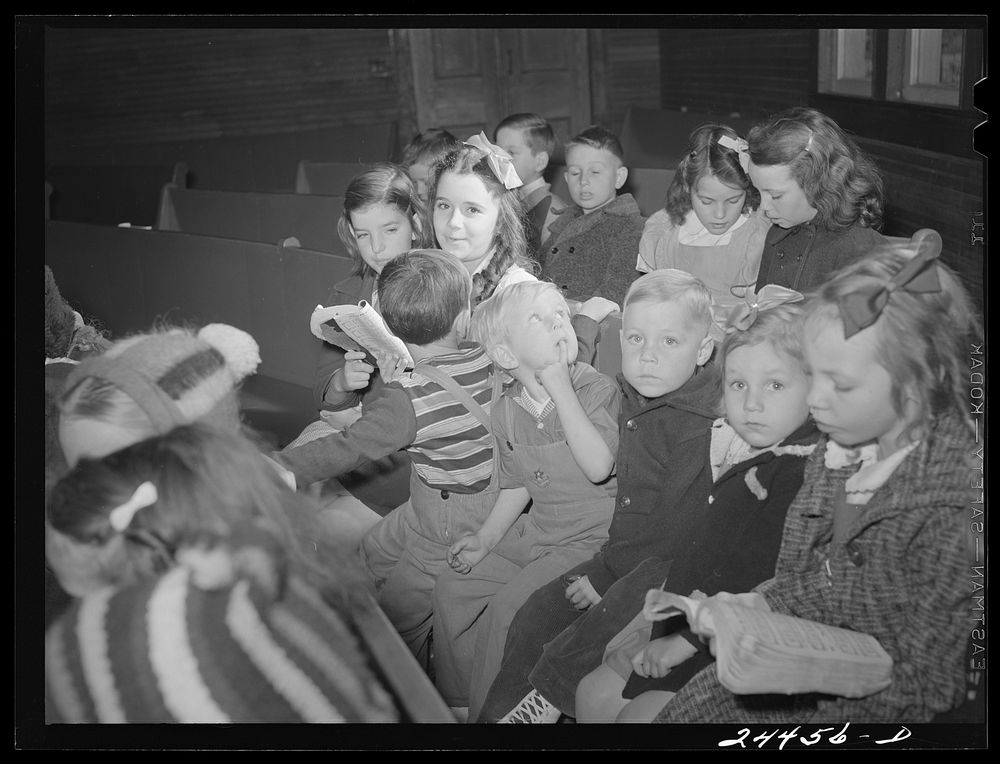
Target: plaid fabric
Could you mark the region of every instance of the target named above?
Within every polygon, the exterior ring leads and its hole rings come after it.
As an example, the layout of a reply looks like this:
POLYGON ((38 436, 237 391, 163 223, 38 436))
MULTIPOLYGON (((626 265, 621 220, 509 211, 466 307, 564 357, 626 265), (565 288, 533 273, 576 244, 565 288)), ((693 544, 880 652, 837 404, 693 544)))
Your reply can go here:
POLYGON ((807 465, 802 488, 789 510, 774 578, 758 586, 773 610, 874 635, 894 660, 892 685, 866 698, 852 699, 813 695, 781 696, 736 696, 720 685, 713 665, 700 673, 677 694, 658 716, 660 722, 800 723, 819 722, 923 722, 960 704, 965 697, 965 658, 971 611, 969 516, 973 494, 970 465, 975 446, 971 432, 957 416, 951 415, 934 420, 929 434, 874 494, 864 510, 848 529, 842 543, 832 540, 833 510, 836 493, 855 468, 827 469, 824 465, 825 440, 816 448, 807 465))

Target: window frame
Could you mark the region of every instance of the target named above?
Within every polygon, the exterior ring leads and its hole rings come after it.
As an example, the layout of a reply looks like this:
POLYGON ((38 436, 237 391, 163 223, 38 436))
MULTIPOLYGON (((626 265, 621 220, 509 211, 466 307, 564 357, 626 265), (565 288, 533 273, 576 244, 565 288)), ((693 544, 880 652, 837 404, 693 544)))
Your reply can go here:
MULTIPOLYGON (((863 96, 819 91, 819 80, 821 68, 820 56, 824 54, 820 44, 820 30, 816 28, 811 36, 812 73, 808 103, 828 115, 846 129, 873 139, 961 157, 977 157, 973 145, 973 129, 985 120, 985 114, 974 107, 974 86, 984 65, 984 30, 966 22, 964 40, 961 84, 958 106, 953 106, 888 99, 887 92, 890 29, 873 29, 873 67, 871 96, 863 96)), ((859 22, 856 27, 872 28, 859 22)), ((905 24, 905 16, 899 19, 905 24)))

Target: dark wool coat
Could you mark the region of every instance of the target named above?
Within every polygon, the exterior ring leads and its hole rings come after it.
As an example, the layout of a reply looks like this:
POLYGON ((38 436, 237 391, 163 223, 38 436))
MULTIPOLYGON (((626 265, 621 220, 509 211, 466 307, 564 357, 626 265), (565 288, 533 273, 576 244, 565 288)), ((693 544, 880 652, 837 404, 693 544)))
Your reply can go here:
POLYGON ((542 265, 541 278, 553 281, 571 298, 584 300, 592 296, 602 296, 621 305, 629 286, 640 274, 635 267, 645 220, 631 194, 622 194, 605 206, 586 215, 581 208, 575 205, 565 210, 551 225, 549 237, 542 243, 539 255, 542 265))
POLYGON ((765 596, 772 610, 873 635, 894 660, 891 685, 865 698, 853 699, 814 694, 737 696, 720 684, 713 666, 701 671, 661 711, 658 722, 795 723, 921 723, 962 703, 966 680, 964 664, 972 614, 970 508, 976 495, 972 486, 972 457, 977 447, 970 429, 956 414, 937 417, 925 438, 901 463, 850 526, 842 544, 833 541, 833 511, 837 492, 857 466, 831 470, 824 464, 825 437, 807 463, 802 488, 790 508, 774 577, 754 589, 765 596))
MULTIPOLYGON (((338 481, 354 496, 374 511, 383 516, 408 500, 411 462, 409 455, 403 450, 377 460, 368 462, 349 472, 339 476, 338 481)), ((333 374, 345 365, 345 350, 326 342, 321 342, 316 379, 313 389, 314 401, 318 410, 335 410, 349 408, 361 401, 362 397, 372 391, 372 387, 380 378, 376 367, 368 387, 355 392, 346 403, 340 406, 334 406, 324 402, 324 396, 333 374)), ((356 304, 362 300, 370 302, 373 296, 375 281, 375 273, 369 269, 364 277, 356 274, 336 283, 325 305, 356 304)), ((369 363, 376 365, 373 359, 368 358, 369 363)))
POLYGON ((757 278, 756 287, 757 292, 765 285, 772 283, 799 291, 805 291, 826 281, 831 274, 873 249, 885 243, 886 239, 876 231, 856 223, 847 229, 829 230, 810 221, 787 229, 772 225, 767 234, 757 278))

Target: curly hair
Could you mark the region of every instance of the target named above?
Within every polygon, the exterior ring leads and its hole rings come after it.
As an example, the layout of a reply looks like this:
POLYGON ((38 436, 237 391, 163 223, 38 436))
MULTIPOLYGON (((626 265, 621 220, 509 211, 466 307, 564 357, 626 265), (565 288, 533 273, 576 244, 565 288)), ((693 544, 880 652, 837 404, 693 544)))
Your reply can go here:
MULTIPOLYGON (((968 409, 970 384, 967 350, 971 344, 981 344, 982 327, 970 297, 958 276, 940 261, 935 261, 941 287, 939 292, 917 293, 899 289, 893 291, 879 317, 872 326, 879 362, 892 378, 892 403, 897 416, 904 417, 907 395, 916 396, 916 408, 903 435, 912 439, 925 422, 951 408, 971 425, 968 409)), ((916 252, 911 245, 884 245, 842 269, 808 295, 804 309, 806 326, 818 321, 842 323, 838 306, 841 297, 862 290, 884 286, 916 252)))
POLYGON ((883 181, 875 163, 833 120, 815 109, 796 107, 775 115, 768 122, 754 126, 747 135, 750 157, 756 166, 787 165, 790 175, 802 189, 811 206, 818 210, 814 222, 833 230, 848 228, 856 223, 878 230, 882 226, 884 207, 883 181))
POLYGON ((692 209, 691 198, 701 177, 713 176, 726 186, 743 190, 746 194, 743 212, 749 212, 759 205, 759 193, 740 165, 738 152, 719 144, 719 139, 723 137, 738 139, 737 133, 729 126, 718 124, 706 124, 697 128, 690 134, 687 153, 679 164, 667 193, 665 208, 675 226, 682 225, 686 216, 692 209))
POLYGON ((424 226, 418 226, 414 221, 423 221, 426 209, 417 192, 416 185, 404 168, 398 165, 386 162, 375 164, 353 177, 344 192, 344 208, 337 225, 338 235, 355 262, 354 273, 363 277, 369 274, 372 270, 363 259, 351 228, 350 215, 377 204, 394 207, 411 222, 416 237, 411 246, 415 248, 430 246, 430 235, 424 226))
POLYGON ((473 304, 475 305, 491 296, 500 280, 512 266, 519 266, 532 273, 537 273, 538 264, 527 256, 526 222, 520 195, 516 189, 507 189, 490 168, 486 154, 477 148, 466 144, 444 156, 433 168, 434 181, 429 196, 431 203, 426 215, 427 229, 433 230, 433 208, 441 178, 446 171, 459 175, 473 174, 482 181, 491 197, 497 205, 499 212, 490 248, 493 253, 487 266, 473 276, 473 304))

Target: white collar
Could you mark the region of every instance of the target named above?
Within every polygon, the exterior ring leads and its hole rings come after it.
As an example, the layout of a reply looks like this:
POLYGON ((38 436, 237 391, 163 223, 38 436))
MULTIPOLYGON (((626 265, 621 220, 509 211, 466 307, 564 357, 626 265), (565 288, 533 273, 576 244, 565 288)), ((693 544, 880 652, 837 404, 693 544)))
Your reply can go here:
POLYGON ((701 222, 692 208, 687 214, 683 223, 678 229, 678 240, 680 244, 695 246, 722 246, 729 243, 733 233, 749 220, 749 214, 743 213, 725 233, 717 235, 709 232, 701 222))
POLYGON ((920 441, 916 441, 884 458, 879 461, 877 444, 871 443, 856 449, 848 449, 830 440, 825 453, 825 463, 828 468, 835 469, 859 464, 860 468, 846 480, 845 488, 849 503, 857 505, 867 504, 874 492, 888 480, 891 475, 904 459, 916 448, 920 441))
POLYGON ((543 177, 541 176, 532 181, 520 187, 520 190, 523 196, 527 196, 535 190, 548 185, 543 177))

